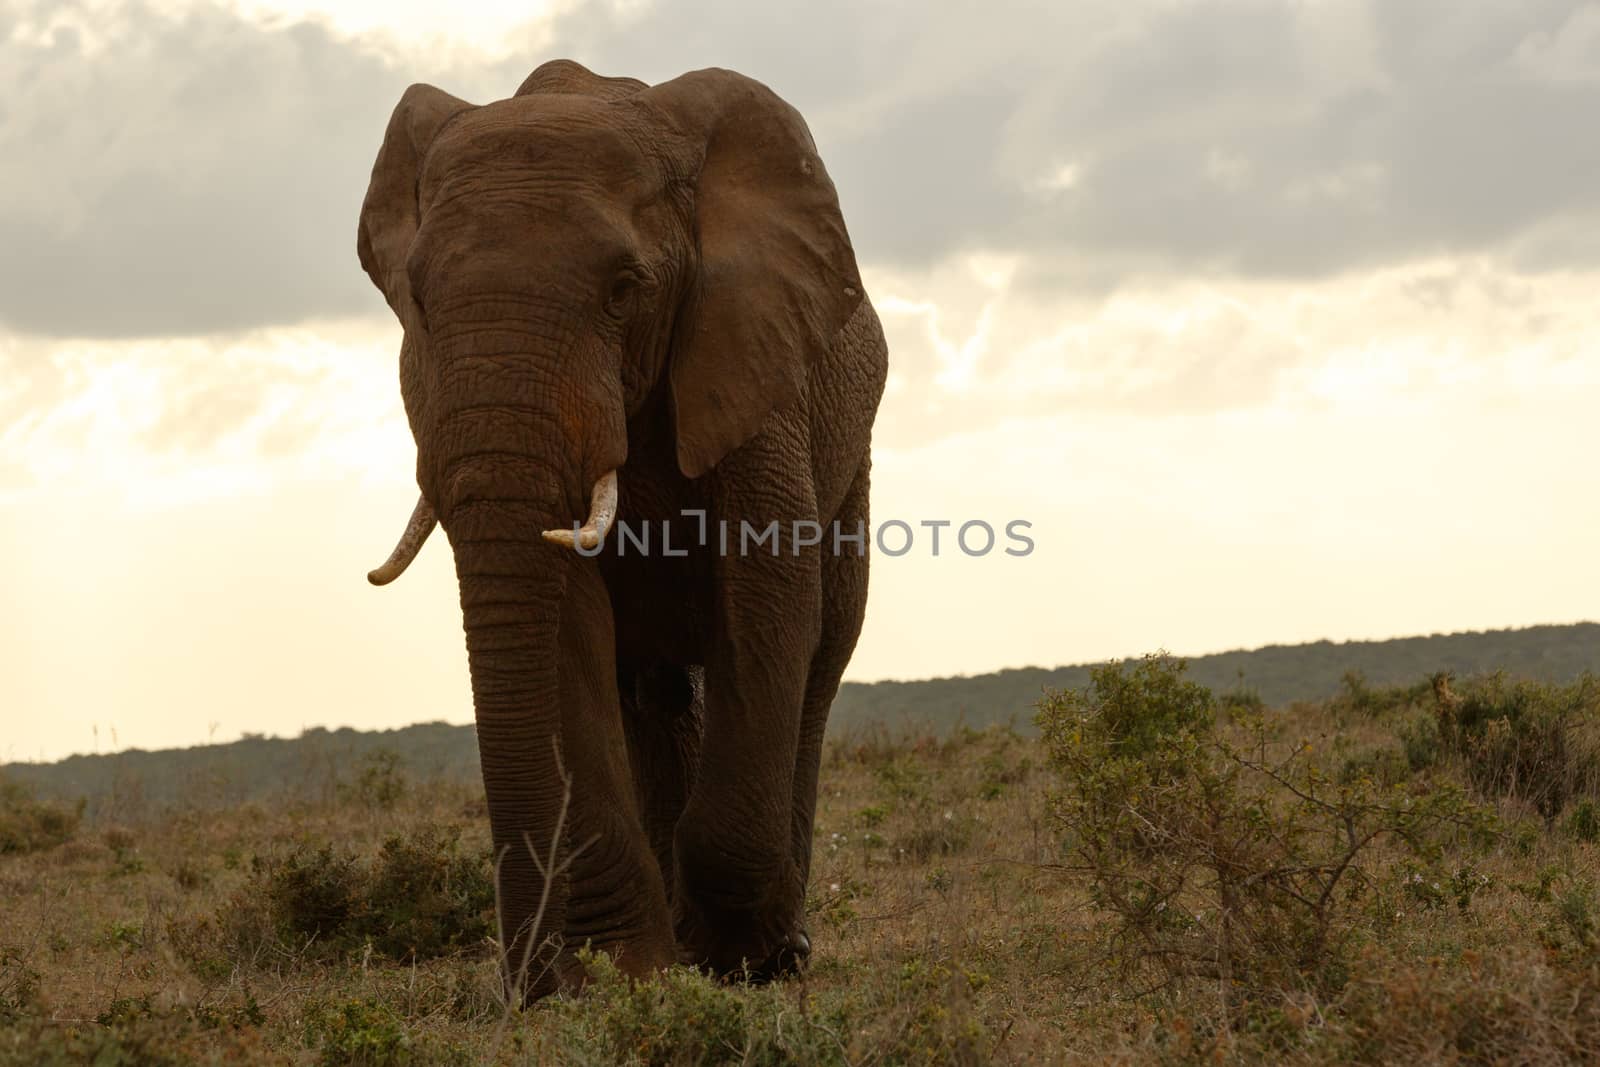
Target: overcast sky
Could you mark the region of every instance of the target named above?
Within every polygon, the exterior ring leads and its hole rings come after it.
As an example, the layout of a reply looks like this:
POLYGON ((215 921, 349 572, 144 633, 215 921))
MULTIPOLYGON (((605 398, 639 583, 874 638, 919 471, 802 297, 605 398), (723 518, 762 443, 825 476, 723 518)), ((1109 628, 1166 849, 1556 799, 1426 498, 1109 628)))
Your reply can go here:
POLYGON ((839 190, 858 256, 890 337, 892 374, 875 441, 875 517, 1032 520, 1038 550, 1027 559, 930 557, 924 548, 876 564, 869 621, 850 678, 917 677, 1126 655, 1557 622, 1600 616, 1600 501, 1593 475, 1600 439, 1600 4, 1550 0, 1188 2, 752 4, 730 0, 485 5, 273 3, 0 3, 0 554, 0 758, 31 758, 118 744, 151 747, 322 724, 384 725, 471 717, 453 578, 442 541, 394 588, 370 590, 362 575, 386 554, 411 504, 413 451, 394 379, 398 328, 355 260, 356 215, 387 116, 405 85, 423 79, 478 103, 504 96, 543 60, 566 55, 603 72, 657 81, 713 64, 764 80, 805 114, 839 190))

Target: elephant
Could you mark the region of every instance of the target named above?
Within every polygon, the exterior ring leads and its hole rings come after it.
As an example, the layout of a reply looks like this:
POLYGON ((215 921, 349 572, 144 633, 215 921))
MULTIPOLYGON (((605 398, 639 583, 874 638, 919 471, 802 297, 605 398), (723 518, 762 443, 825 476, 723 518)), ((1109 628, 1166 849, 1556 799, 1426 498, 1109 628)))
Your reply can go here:
POLYGON ((828 711, 860 632, 867 595, 870 438, 887 371, 887 342, 860 275, 834 187, 801 115, 765 85, 727 69, 702 69, 653 86, 558 59, 537 67, 510 98, 476 106, 424 83, 406 89, 388 122, 358 219, 358 259, 402 325, 398 380, 415 447, 419 501, 392 556, 368 578, 377 585, 395 579, 440 525, 453 551, 496 871, 503 983, 518 1004, 584 984, 581 946, 608 953, 624 973, 641 977, 683 961, 720 975, 767 979, 797 973, 811 953, 804 913, 821 751, 828 711), (655 552, 611 530, 657 533, 655 552), (744 529, 772 534, 746 551, 744 529))

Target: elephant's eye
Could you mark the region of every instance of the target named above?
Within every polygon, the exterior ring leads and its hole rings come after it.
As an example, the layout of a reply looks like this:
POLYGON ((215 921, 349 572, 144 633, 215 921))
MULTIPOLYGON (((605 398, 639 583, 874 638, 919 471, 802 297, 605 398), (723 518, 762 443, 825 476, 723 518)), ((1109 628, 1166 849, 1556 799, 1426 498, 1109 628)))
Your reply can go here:
POLYGON ((638 276, 630 271, 616 276, 610 284, 605 297, 605 309, 608 314, 616 318, 623 318, 631 311, 641 286, 641 282, 638 276))

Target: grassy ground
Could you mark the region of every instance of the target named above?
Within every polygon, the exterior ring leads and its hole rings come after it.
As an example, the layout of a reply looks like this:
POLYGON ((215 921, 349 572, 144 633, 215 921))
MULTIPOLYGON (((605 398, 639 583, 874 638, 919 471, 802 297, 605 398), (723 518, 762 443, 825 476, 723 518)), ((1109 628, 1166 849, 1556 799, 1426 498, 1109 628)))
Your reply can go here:
POLYGON ((481 794, 411 779, 380 759, 350 773, 336 799, 90 824, 12 790, 0 795, 0 1063, 777 1063, 1556 1062, 1600 1058, 1600 830, 1592 742, 1600 705, 1587 685, 1556 689, 1488 682, 1372 692, 1353 680, 1341 700, 1265 713, 1239 694, 1222 701, 1188 692, 1166 664, 1102 676, 1093 691, 1048 703, 1044 741, 993 730, 945 738, 832 742, 824 763, 810 904, 814 962, 806 979, 763 988, 722 985, 685 971, 632 987, 595 959, 591 990, 517 1014, 500 1007, 488 923, 486 824, 481 794))

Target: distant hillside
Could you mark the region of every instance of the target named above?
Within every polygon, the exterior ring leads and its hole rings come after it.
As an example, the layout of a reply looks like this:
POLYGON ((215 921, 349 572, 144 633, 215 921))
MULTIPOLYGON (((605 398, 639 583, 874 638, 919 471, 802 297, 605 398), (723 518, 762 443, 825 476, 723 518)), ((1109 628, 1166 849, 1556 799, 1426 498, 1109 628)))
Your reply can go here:
MULTIPOLYGON (((132 814, 180 803, 209 808, 290 796, 318 800, 355 779, 372 753, 393 751, 413 777, 475 781, 479 772, 473 727, 431 723, 382 732, 312 729, 293 739, 250 737, 229 744, 160 751, 132 750, 112 755, 76 756, 52 764, 13 764, 0 767, 0 774, 32 785, 43 794, 67 798, 87 797, 92 811, 103 806, 132 814)), ((1321 642, 1222 653, 1189 659, 1190 676, 1220 693, 1244 686, 1272 706, 1327 698, 1337 692, 1346 672, 1357 671, 1374 686, 1413 682, 1441 669, 1464 675, 1495 670, 1544 681, 1568 681, 1587 671, 1600 672, 1600 623, 1581 624, 1361 642, 1321 642)), ((904 682, 848 683, 842 687, 831 714, 830 731, 836 734, 880 727, 896 732, 945 732, 961 723, 975 727, 1011 721, 1018 729, 1032 730, 1032 707, 1043 689, 1080 688, 1087 684, 1089 666, 1008 670, 990 674, 904 682)))
MULTIPOLYGON (((1577 624, 1344 643, 1324 641, 1298 645, 1278 645, 1188 658, 1190 677, 1220 693, 1242 687, 1255 691, 1271 707, 1299 700, 1321 700, 1336 693, 1346 672, 1360 672, 1371 685, 1411 683, 1443 669, 1460 675, 1499 670, 1531 679, 1566 682, 1589 670, 1600 674, 1600 623, 1577 624)), ((1014 718, 1019 728, 1031 727, 1032 707, 1043 689, 1083 688, 1088 682, 1089 664, 1051 669, 1023 668, 976 676, 844 685, 830 715, 830 729, 836 731, 880 724, 893 728, 946 730, 961 722, 977 727, 1014 718)))
POLYGON ((474 727, 432 722, 386 731, 308 729, 296 738, 272 738, 249 735, 233 743, 153 751, 134 749, 107 755, 78 755, 53 763, 20 763, 0 765, 0 776, 32 785, 41 795, 66 799, 87 798, 91 816, 104 808, 131 819, 175 805, 214 809, 291 797, 319 803, 334 801, 339 790, 356 781, 372 755, 385 751, 397 753, 400 765, 414 778, 478 781, 479 769, 474 727))

